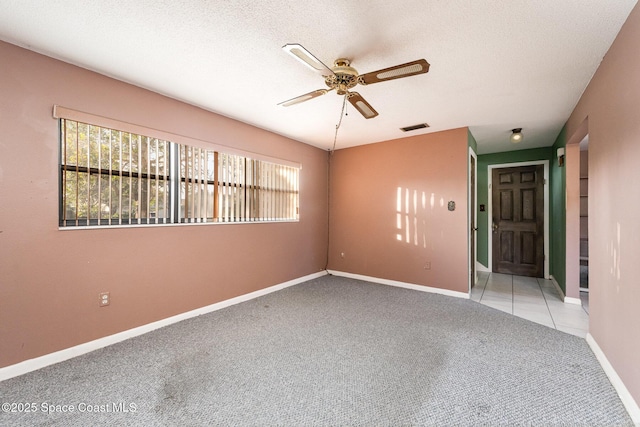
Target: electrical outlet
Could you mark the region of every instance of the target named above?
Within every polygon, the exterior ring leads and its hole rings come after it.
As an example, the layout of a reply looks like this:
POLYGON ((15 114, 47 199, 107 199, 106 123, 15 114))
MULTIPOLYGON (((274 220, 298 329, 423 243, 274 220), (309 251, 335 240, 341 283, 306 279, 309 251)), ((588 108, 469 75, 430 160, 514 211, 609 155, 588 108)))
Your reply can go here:
POLYGON ((110 293, 108 292, 103 292, 99 294, 99 306, 101 307, 108 306, 110 303, 110 293))
POLYGON ((424 269, 426 270, 430 270, 431 268, 431 262, 426 262, 424 265, 424 269))

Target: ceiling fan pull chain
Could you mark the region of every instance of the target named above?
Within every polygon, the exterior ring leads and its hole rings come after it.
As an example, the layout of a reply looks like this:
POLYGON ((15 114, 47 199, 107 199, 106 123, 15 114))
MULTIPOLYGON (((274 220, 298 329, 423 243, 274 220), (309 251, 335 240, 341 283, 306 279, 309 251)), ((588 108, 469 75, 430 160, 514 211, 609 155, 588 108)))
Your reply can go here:
POLYGON ((346 107, 346 103, 348 96, 348 91, 344 96, 342 108, 340 115, 340 118, 336 126, 334 138, 333 146, 331 150, 332 155, 335 150, 335 148, 337 140, 338 130, 341 126, 342 120, 345 114, 346 107))

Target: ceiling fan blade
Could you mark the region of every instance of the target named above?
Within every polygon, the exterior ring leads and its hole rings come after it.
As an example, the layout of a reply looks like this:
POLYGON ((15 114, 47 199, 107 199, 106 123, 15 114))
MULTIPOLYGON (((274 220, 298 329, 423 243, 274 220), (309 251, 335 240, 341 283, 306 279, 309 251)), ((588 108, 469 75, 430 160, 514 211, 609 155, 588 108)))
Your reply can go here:
POLYGON ((282 49, 286 51, 298 60, 316 72, 324 76, 334 75, 334 72, 312 54, 300 44, 286 44, 282 49))
POLYGON ((359 93, 355 92, 349 92, 348 97, 349 102, 367 119, 374 118, 379 114, 373 108, 359 93))
POLYGON ((331 90, 325 89, 320 89, 288 100, 277 104, 286 107, 307 101, 308 100, 312 99, 325 94, 331 90))
POLYGON ((367 73, 359 76, 358 80, 360 84, 369 84, 401 78, 426 73, 429 71, 430 64, 424 59, 420 59, 415 61, 367 73))

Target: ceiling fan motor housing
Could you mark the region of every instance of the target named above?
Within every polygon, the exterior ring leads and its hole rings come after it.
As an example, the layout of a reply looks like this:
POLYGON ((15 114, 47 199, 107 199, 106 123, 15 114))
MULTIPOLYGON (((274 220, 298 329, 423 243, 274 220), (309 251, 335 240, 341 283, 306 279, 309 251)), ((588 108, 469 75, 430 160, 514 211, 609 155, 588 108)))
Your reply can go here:
POLYGON ((338 94, 342 95, 358 84, 358 73, 356 69, 350 66, 350 60, 343 58, 335 60, 333 69, 334 75, 326 76, 325 78, 325 82, 329 88, 336 89, 338 94))

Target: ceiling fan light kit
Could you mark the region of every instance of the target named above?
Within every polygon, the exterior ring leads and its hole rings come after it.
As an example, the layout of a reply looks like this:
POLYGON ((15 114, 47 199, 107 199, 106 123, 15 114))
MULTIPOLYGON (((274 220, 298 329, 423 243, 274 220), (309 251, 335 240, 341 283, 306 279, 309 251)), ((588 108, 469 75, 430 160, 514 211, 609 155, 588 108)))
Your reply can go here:
POLYGON ((427 73, 430 65, 426 60, 422 59, 360 75, 356 69, 352 67, 349 59, 341 58, 334 61, 334 68, 329 68, 300 44, 286 44, 283 49, 308 67, 324 76, 325 82, 329 89, 320 89, 288 100, 277 104, 285 107, 301 103, 335 90, 337 94, 343 95, 364 118, 369 119, 377 116, 378 112, 358 93, 349 91, 358 84, 365 85, 427 73))
POLYGON ((510 137, 510 141, 515 144, 519 143, 522 141, 523 137, 522 132, 522 128, 515 128, 513 129, 512 130, 512 134, 510 137))

